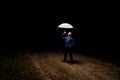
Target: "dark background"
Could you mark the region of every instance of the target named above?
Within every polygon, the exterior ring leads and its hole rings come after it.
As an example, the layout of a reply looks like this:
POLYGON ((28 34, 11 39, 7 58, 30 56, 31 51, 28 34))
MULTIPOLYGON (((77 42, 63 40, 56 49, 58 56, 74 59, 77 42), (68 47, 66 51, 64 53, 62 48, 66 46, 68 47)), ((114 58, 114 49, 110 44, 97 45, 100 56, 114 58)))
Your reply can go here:
POLYGON ((1 52, 7 52, 32 51, 51 50, 62 49, 62 47, 60 37, 63 31, 64 30, 57 29, 58 25, 65 22, 69 23, 74 26, 73 33, 73 37, 75 41, 74 51, 83 54, 95 56, 105 56, 105 58, 116 59, 118 59, 118 52, 115 52, 118 50, 116 44, 118 44, 117 41, 117 37, 118 33, 116 26, 117 19, 116 15, 117 13, 114 7, 107 5, 104 6, 100 5, 87 5, 82 5, 75 7, 71 6, 71 7, 66 6, 62 8, 56 7, 54 9, 48 5, 48 8, 44 7, 44 8, 34 5, 36 6, 24 6, 24 7, 16 4, 15 6, 3 6, 1 28, 1 33, 0 37, 1 41, 0 43, 1 48, 1 52))

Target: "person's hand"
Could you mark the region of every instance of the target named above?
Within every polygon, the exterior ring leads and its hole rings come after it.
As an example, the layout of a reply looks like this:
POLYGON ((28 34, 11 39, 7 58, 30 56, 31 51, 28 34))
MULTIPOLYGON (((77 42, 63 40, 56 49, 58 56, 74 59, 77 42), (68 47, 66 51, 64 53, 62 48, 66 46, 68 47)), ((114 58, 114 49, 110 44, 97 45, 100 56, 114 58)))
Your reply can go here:
POLYGON ((63 34, 66 34, 66 31, 64 31, 63 34))
POLYGON ((71 45, 68 46, 71 47, 71 45))

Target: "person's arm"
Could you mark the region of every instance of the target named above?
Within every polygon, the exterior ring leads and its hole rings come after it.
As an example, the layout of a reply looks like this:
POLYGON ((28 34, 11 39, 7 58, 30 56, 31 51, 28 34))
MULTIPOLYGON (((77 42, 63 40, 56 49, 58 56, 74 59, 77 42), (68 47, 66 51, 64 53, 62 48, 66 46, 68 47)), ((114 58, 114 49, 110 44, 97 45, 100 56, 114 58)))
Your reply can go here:
POLYGON ((64 40, 66 33, 66 32, 65 30, 61 36, 64 40))
POLYGON ((69 46, 70 47, 74 45, 74 41, 73 38, 71 38, 69 46))
POLYGON ((74 39, 72 37, 72 47, 74 44, 74 39))

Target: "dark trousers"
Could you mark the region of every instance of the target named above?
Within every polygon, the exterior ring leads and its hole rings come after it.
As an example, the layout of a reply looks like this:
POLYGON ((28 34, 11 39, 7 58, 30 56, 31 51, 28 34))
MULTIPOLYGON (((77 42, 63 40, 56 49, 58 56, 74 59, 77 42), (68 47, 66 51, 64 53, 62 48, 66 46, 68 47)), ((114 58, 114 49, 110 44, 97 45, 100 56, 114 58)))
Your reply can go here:
POLYGON ((72 51, 72 47, 64 47, 64 61, 66 61, 67 55, 68 52, 69 54, 71 63, 72 61, 73 63, 72 51))

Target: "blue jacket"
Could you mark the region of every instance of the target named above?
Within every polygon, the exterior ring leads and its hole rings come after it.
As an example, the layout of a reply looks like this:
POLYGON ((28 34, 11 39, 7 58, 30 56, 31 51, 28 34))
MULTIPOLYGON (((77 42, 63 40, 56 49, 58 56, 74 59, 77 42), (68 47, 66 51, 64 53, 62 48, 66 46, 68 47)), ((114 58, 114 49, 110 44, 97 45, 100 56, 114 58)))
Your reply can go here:
POLYGON ((74 41, 72 37, 68 36, 63 37, 63 34, 62 37, 64 40, 65 44, 64 44, 67 48, 69 46, 73 46, 74 45, 74 41))

